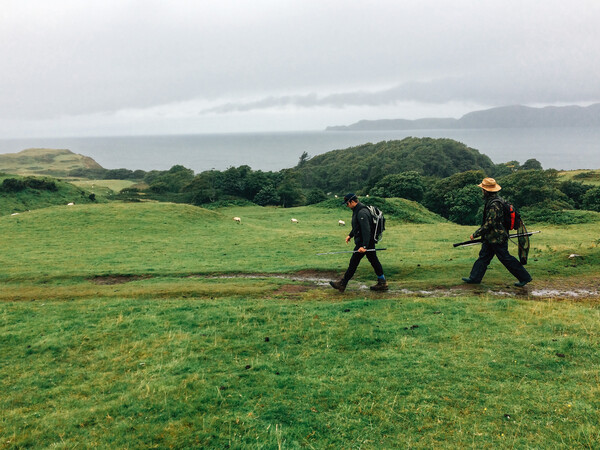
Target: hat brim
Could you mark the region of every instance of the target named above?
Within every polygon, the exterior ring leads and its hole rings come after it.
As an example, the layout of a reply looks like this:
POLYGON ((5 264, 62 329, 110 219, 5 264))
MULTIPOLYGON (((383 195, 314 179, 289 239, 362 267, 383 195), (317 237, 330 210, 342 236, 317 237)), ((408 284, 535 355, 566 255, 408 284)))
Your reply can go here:
POLYGON ((352 201, 358 201, 358 197, 355 195, 347 199, 345 199, 343 200, 342 205, 345 205, 352 201))
POLYGON ((497 184, 491 187, 489 186, 484 186, 482 182, 481 184, 478 184, 479 187, 489 192, 497 192, 501 190, 502 189, 500 185, 497 184))

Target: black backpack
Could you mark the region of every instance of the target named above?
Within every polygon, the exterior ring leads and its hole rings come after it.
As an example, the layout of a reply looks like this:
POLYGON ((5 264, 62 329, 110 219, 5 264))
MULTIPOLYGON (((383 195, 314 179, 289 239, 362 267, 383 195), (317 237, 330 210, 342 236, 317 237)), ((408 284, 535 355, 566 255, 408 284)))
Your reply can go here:
POLYGON ((382 234, 385 229, 385 222, 386 220, 382 211, 378 208, 374 206, 370 205, 366 205, 366 206, 370 213, 372 221, 372 228, 374 235, 374 239, 377 244, 382 238, 382 234))

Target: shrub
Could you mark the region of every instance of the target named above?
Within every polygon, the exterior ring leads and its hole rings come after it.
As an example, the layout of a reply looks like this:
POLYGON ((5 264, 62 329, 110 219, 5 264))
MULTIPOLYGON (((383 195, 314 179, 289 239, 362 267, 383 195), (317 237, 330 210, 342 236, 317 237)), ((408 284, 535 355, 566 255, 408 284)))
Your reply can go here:
POLYGON ((38 190, 46 190, 54 192, 58 190, 57 184, 53 181, 49 181, 44 179, 29 177, 24 180, 25 185, 30 188, 38 190))
POLYGON ((373 196, 376 194, 385 197, 399 197, 419 202, 423 199, 424 189, 423 178, 417 171, 409 171, 398 174, 387 175, 380 180, 370 192, 373 196))
POLYGON ((583 184, 583 182, 580 182, 568 180, 563 182, 559 184, 559 190, 565 194, 573 204, 576 209, 580 209, 582 207, 583 197, 585 193, 589 190, 593 188, 593 186, 583 184))
POLYGON ((583 208, 588 210, 600 212, 600 187, 594 187, 586 192, 582 197, 582 204, 583 208))
POLYGON ((279 195, 275 187, 271 185, 267 185, 260 190, 256 195, 253 200, 253 202, 261 206, 274 205, 279 204, 279 195))
POLYGON ((526 225, 533 223, 546 223, 556 225, 565 225, 585 223, 597 223, 600 218, 597 213, 588 211, 574 210, 556 210, 541 206, 537 206, 533 207, 524 207, 520 212, 526 225))
POLYGON ((460 225, 474 225, 478 223, 479 217, 478 211, 483 204, 481 189, 475 185, 469 185, 460 189, 451 191, 446 194, 444 200, 450 206, 448 219, 460 225))
POLYGON ((310 205, 322 202, 323 201, 327 199, 326 194, 320 189, 316 188, 311 190, 308 194, 306 198, 306 202, 309 206, 310 205))
POLYGON ((508 200, 518 208, 522 208, 526 206, 534 206, 540 204, 548 204, 552 202, 563 202, 566 208, 571 208, 568 202, 569 198, 562 192, 558 188, 559 184, 556 170, 551 169, 546 171, 534 170, 524 170, 516 172, 497 181, 502 187, 501 196, 508 200))
POLYGON ((2 186, 2 190, 6 192, 18 192, 23 191, 27 187, 24 181, 19 179, 12 178, 8 178, 3 180, 2 186))

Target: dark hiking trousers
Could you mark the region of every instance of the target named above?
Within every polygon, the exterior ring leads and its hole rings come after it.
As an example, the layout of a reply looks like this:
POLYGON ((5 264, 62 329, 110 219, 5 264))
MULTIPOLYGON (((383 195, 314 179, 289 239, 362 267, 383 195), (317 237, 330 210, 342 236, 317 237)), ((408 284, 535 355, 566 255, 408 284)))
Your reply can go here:
MULTIPOLYGON (((353 253, 350 260, 349 266, 343 277, 344 282, 347 283, 354 275, 358 267, 360 262, 365 255, 372 266, 375 272, 378 277, 383 275, 383 269, 375 251, 370 251, 363 253, 353 253)), ((358 245, 354 247, 354 251, 358 250, 362 246, 358 245)), ((369 245, 368 249, 374 248, 374 246, 369 245)))
POLYGON ((507 268, 509 272, 521 282, 531 280, 531 276, 520 262, 514 257, 509 254, 508 247, 508 241, 502 244, 492 244, 484 241, 481 248, 478 259, 475 262, 471 271, 470 278, 477 283, 481 281, 486 272, 487 268, 494 256, 497 256, 499 261, 507 268))

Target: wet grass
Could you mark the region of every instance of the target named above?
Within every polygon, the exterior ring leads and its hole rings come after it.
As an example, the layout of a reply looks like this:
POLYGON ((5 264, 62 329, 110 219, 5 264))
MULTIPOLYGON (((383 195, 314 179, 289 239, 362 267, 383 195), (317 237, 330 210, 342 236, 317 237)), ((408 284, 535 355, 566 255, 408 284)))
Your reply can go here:
POLYGON ((600 437, 598 340, 600 312, 597 305, 523 301, 483 297, 452 299, 342 297, 314 291, 294 299, 268 297, 130 299, 99 298, 64 301, 5 302, 0 304, 0 327, 2 331, 0 375, 0 445, 5 448, 94 446, 116 448, 191 447, 326 448, 537 447, 593 447, 600 437))
MULTIPOLYGON (((304 282, 272 277, 226 278, 221 274, 273 274, 310 273, 326 277, 345 270, 349 255, 315 256, 317 252, 349 249, 342 241, 348 230, 337 225, 341 211, 313 207, 282 209, 247 207, 209 211, 181 204, 111 204, 50 208, 12 217, 0 217, 0 355, 0 448, 44 447, 161 448, 298 448, 463 448, 593 448, 600 438, 598 345, 600 328, 598 300, 561 301, 489 296, 486 292, 465 290, 462 296, 420 298, 398 290, 453 287, 470 268, 479 247, 453 249, 451 243, 464 240, 473 229, 447 223, 409 224, 389 222, 381 258, 394 291, 380 296, 356 288, 374 277, 368 264, 363 264, 345 294, 304 282), (231 219, 242 216, 241 226, 231 219)), ((597 227, 586 225, 544 227, 534 239, 529 268, 538 285, 596 285, 599 260, 597 227)), ((502 287, 514 281, 496 261, 484 280, 484 287, 502 287)))

